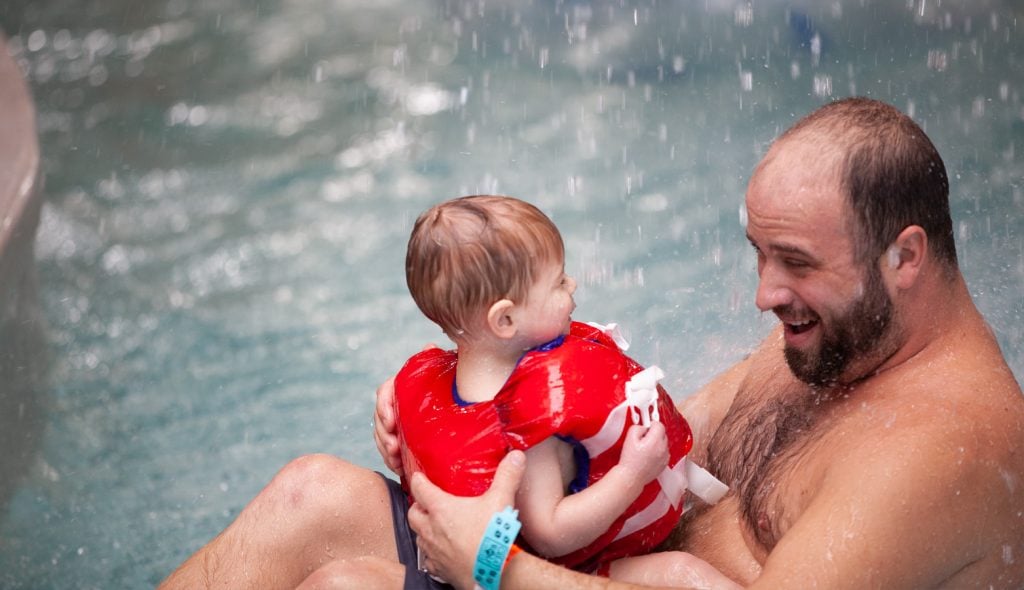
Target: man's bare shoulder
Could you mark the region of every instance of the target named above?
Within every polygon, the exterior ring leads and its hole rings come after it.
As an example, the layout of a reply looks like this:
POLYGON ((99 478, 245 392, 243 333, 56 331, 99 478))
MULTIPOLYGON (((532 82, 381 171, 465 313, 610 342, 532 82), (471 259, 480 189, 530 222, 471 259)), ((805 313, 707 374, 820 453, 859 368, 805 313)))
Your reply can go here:
POLYGON ((931 537, 934 556, 960 567, 952 572, 943 585, 972 586, 972 581, 999 579, 1024 580, 1024 564, 1016 553, 1024 541, 1024 523, 1019 512, 1024 499, 1024 398, 1015 379, 996 350, 968 349, 915 364, 868 381, 861 392, 855 391, 847 412, 822 450, 825 489, 841 491, 829 501, 861 503, 860 508, 895 526, 914 527, 924 543, 931 537))
POLYGON ((967 453, 976 460, 983 458, 1014 462, 1019 469, 1024 470, 1024 457, 1017 449, 1024 435, 1024 396, 995 344, 983 339, 973 343, 970 339, 958 346, 940 347, 895 369, 874 376, 852 392, 849 413, 868 446, 888 457, 901 446, 919 449, 924 458, 935 455, 938 460, 944 452, 967 453))
MULTIPOLYGON (((863 584, 887 587, 984 587, 1001 579, 1000 587, 1019 587, 1024 579, 1024 562, 1019 554, 1024 538, 1020 506, 1024 506, 1024 455, 1019 448, 1024 441, 1024 412, 1011 395, 1017 386, 1001 383, 1004 393, 970 395, 969 391, 926 396, 915 386, 904 385, 902 399, 880 396, 851 397, 846 409, 802 459, 807 479, 795 477, 787 501, 793 521, 766 565, 766 583, 782 573, 800 570, 793 565, 822 530, 841 530, 847 543, 834 553, 836 567, 852 580, 857 580, 857 562, 888 563, 862 580, 863 584)), ((924 379, 920 382, 955 389, 972 383, 924 379)))

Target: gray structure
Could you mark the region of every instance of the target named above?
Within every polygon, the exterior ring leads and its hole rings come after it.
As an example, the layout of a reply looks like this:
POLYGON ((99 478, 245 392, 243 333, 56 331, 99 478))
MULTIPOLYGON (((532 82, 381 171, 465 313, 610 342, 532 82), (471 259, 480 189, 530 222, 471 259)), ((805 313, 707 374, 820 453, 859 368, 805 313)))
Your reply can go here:
POLYGON ((36 283, 33 248, 41 207, 39 148, 32 101, 21 71, 10 55, 4 38, 0 35, 0 514, 2 514, 18 481, 30 467, 40 438, 46 364, 46 349, 36 283))

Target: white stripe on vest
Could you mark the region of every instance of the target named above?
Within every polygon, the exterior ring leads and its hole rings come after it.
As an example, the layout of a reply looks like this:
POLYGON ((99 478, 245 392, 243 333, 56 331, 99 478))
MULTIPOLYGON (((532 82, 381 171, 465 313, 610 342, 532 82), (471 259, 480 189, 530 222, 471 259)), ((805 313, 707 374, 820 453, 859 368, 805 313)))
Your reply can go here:
MULTIPOLYGON (((650 525, 666 514, 670 508, 678 509, 688 485, 688 478, 692 478, 696 485, 692 492, 708 504, 714 504, 728 491, 728 487, 708 472, 684 457, 673 466, 665 468, 657 477, 661 490, 657 498, 642 510, 625 521, 615 540, 621 539, 650 525)), ((646 407, 637 412, 636 401, 628 399, 611 410, 604 423, 596 434, 580 442, 593 460, 616 444, 622 433, 628 414, 634 424, 651 415, 657 420, 656 401, 644 403, 646 407)), ((659 368, 653 366, 636 374, 626 385, 627 391, 653 388, 663 375, 659 368)))

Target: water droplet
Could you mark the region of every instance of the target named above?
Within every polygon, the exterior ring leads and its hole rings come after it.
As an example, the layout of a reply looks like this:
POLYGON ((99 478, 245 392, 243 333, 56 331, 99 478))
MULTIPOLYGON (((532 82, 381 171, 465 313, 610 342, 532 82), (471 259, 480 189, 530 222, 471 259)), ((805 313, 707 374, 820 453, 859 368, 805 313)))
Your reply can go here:
POLYGON ((741 89, 746 92, 752 91, 752 71, 747 71, 741 70, 740 75, 741 89))
POLYGON ((815 75, 813 82, 813 92, 815 96, 822 97, 831 96, 833 91, 832 84, 832 80, 831 76, 825 75, 815 75))

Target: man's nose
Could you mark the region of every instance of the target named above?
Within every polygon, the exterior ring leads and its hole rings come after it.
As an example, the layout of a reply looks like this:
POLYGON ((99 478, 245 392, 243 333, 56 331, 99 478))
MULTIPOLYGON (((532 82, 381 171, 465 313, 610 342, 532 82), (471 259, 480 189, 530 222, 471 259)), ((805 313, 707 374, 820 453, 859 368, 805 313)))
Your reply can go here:
POLYGON ((760 274, 758 286, 755 299, 755 303, 759 310, 768 311, 777 307, 791 304, 793 300, 793 295, 780 273, 774 269, 772 265, 765 265, 760 274))
POLYGON ((571 277, 567 277, 568 286, 570 294, 574 294, 576 290, 577 286, 576 280, 573 277, 569 276, 571 277))

